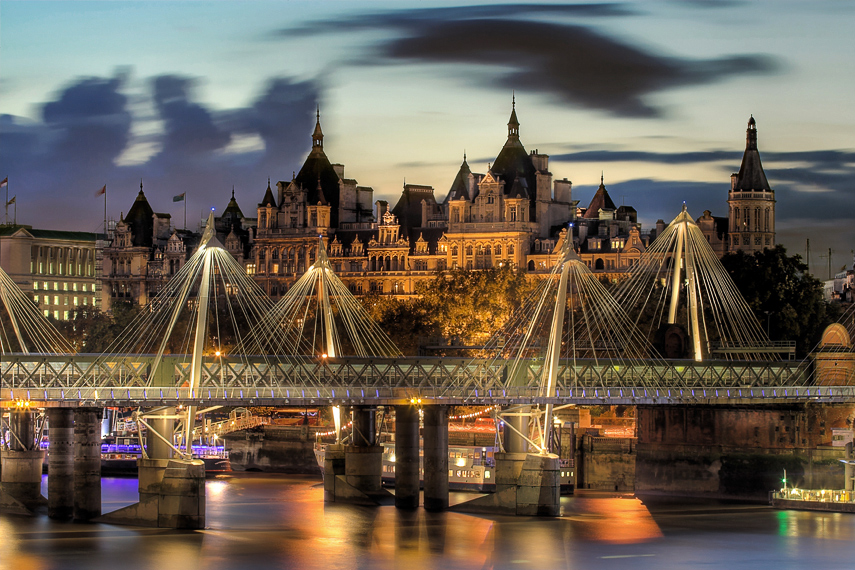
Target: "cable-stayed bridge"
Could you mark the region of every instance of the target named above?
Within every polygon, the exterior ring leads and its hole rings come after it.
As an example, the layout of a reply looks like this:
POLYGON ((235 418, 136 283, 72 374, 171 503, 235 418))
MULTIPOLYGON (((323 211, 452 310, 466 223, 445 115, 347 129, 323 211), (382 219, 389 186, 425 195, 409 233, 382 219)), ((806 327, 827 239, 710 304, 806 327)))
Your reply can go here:
MULTIPOLYGON (((249 405, 395 404, 416 398, 428 403, 480 405, 531 404, 603 404, 753 403, 851 400, 855 393, 849 386, 825 386, 812 361, 767 360, 771 344, 731 284, 715 266, 715 257, 683 208, 614 298, 575 256, 570 243, 564 243, 554 269, 525 307, 477 358, 403 357, 334 275, 322 247, 316 263, 276 306, 267 298, 218 243, 210 229, 197 253, 106 353, 101 355, 8 352, 0 357, 0 401, 34 400, 60 406, 249 405), (690 349, 685 359, 663 359, 620 307, 647 303, 657 295, 668 310, 671 326, 684 314, 690 349), (714 345, 752 347, 727 360, 712 359, 714 345), (230 351, 221 344, 227 325, 236 340, 230 351), (545 354, 533 347, 550 345, 545 354), (167 348, 171 341, 177 348, 172 355, 167 348)), ((63 351, 62 344, 38 346, 41 351, 63 351)), ((49 331, 45 324, 14 327, 49 331)), ((38 320, 30 314, 23 321, 38 320)))

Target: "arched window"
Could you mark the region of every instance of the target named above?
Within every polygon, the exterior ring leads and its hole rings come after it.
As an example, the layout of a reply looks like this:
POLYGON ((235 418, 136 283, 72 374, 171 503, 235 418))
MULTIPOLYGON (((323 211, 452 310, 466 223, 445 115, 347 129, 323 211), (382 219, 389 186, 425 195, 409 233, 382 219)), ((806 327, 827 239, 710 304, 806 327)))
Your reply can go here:
POLYGON ((507 250, 508 255, 513 255, 514 253, 514 246, 513 244, 509 244, 507 250))
POLYGON ((452 256, 454 256, 455 257, 459 255, 458 247, 457 246, 453 246, 451 252, 452 250, 452 256))
POLYGON ((595 264, 595 269, 600 270, 604 269, 604 262, 602 258, 597 258, 595 264))
POLYGON ((535 269, 535 262, 532 260, 531 259, 528 263, 528 267, 527 265, 529 271, 534 271, 535 269))
POLYGON ((466 255, 468 256, 472 256, 473 254, 473 247, 474 246, 470 245, 466 247, 466 255))
POLYGON ((495 253, 497 256, 501 256, 502 254, 502 246, 499 244, 495 246, 495 253))

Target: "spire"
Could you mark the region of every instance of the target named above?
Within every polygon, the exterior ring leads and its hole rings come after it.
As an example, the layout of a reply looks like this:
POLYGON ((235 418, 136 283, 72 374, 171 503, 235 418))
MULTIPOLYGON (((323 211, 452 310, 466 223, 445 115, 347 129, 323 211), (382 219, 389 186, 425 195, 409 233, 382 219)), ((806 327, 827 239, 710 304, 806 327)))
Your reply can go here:
POLYGON ((509 119, 508 126, 508 144, 512 144, 514 142, 519 143, 519 123, 515 111, 515 93, 512 97, 512 112, 509 119))
POLYGON ((746 134, 746 147, 741 165, 732 189, 739 190, 772 191, 762 166, 758 149, 756 123, 753 115, 749 118, 746 134))
POLYGON ((268 185, 262 201, 258 206, 263 207, 271 206, 276 207, 276 203, 272 191, 270 183, 270 179, 268 179, 268 185))
POLYGON ((601 171, 601 184, 600 186, 604 188, 604 171, 601 171))
POLYGON ((756 123, 754 119, 752 114, 749 119, 746 134, 746 150, 757 150, 757 136, 756 123))
POLYGON ((144 195, 143 190, 143 180, 141 177, 140 186, 140 195, 144 195))
MULTIPOLYGON (((235 193, 234 186, 233 184, 232 192, 232 196, 231 197, 233 201, 235 198, 235 193)), ((268 185, 269 187, 270 183, 268 180, 268 185)))
POLYGON ((316 125, 312 136, 313 142, 313 149, 317 148, 322 150, 323 146, 323 135, 322 130, 320 125, 319 114, 319 105, 316 111, 316 125))

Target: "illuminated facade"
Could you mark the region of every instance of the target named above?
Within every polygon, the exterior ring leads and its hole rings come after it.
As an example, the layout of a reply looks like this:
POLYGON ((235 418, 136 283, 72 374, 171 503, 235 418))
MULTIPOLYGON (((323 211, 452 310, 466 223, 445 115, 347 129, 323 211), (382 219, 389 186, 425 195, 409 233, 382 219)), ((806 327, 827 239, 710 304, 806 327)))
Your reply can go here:
POLYGON ((25 225, 0 226, 0 264, 14 282, 37 303, 43 314, 61 320, 68 319, 75 308, 97 306, 99 299, 97 275, 101 242, 97 233, 36 229, 25 225))

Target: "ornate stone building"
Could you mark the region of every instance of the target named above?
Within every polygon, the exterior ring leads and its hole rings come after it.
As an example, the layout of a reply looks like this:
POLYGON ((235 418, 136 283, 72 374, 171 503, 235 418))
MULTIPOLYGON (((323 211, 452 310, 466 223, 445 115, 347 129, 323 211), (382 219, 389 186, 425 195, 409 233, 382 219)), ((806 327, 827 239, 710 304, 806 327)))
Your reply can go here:
POLYGON ((757 127, 752 115, 748 122, 745 151, 739 172, 731 176, 731 188, 728 196, 729 214, 729 251, 733 252, 741 250, 747 253, 753 253, 775 245, 775 197, 774 192, 768 182, 761 163, 757 143, 757 127))
MULTIPOLYGON (((127 214, 122 214, 113 229, 109 246, 104 248, 101 276, 101 307, 108 312, 116 301, 131 301, 141 305, 147 303, 184 264, 194 252, 201 236, 198 232, 172 228, 170 215, 154 212, 143 191, 142 181, 139 194, 127 214)), ((223 213, 215 222, 218 238, 224 246, 239 262, 244 263, 248 256, 254 234, 255 219, 244 217, 235 199, 233 190, 231 199, 223 213)))

